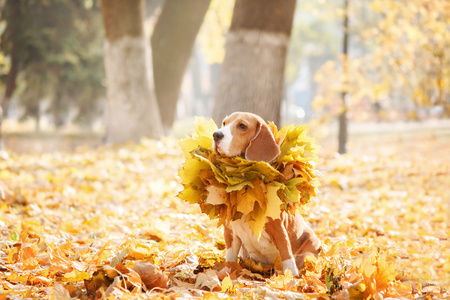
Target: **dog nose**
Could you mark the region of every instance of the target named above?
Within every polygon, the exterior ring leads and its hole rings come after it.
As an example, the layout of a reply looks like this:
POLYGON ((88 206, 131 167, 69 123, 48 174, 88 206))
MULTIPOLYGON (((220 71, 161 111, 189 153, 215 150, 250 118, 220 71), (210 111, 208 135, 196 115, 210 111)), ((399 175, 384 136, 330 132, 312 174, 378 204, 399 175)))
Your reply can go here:
POLYGON ((214 142, 215 140, 216 142, 220 140, 224 137, 224 135, 221 131, 217 131, 213 133, 214 142))

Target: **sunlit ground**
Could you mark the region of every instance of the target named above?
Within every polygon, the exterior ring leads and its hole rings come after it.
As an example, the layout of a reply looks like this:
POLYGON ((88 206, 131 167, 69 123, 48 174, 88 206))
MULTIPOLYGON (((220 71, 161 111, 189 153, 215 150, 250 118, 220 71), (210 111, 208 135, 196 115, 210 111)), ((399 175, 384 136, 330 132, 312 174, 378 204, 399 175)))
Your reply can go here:
MULTIPOLYGON (((19 155, 11 151, 8 158, 0 158, 0 181, 13 193, 1 201, 0 287, 4 294, 41 297, 51 294, 78 297, 100 291, 85 283, 92 281, 93 271, 120 258, 129 269, 138 261, 148 261, 158 266, 170 279, 165 295, 180 296, 206 296, 210 286, 198 284, 201 273, 223 261, 224 253, 218 242, 223 242, 222 231, 194 206, 181 202, 175 195, 181 189, 176 174, 183 159, 174 139, 161 142, 147 140, 138 145, 89 149, 83 148, 72 153, 19 155), (197 264, 192 264, 192 258, 198 259, 197 264)), ((332 266, 344 286, 343 297, 359 294, 381 292, 385 296, 441 297, 447 295, 450 273, 449 208, 450 164, 448 159, 450 136, 447 130, 419 130, 402 134, 382 133, 351 136, 348 155, 335 155, 335 142, 328 139, 322 140, 322 184, 319 197, 309 205, 310 214, 306 217, 324 244, 323 253, 316 259, 312 260, 299 280, 267 275, 262 280, 232 276, 234 291, 228 290, 228 295, 257 295, 263 291, 277 295, 287 293, 326 293, 325 268, 332 266), (361 291, 363 285, 373 279, 377 280, 372 290, 361 291), (364 266, 373 259, 376 272, 364 266), (282 278, 287 284, 278 284, 282 278)), ((108 290, 116 295, 134 294, 137 290, 116 287, 108 290)), ((158 290, 146 294, 153 297, 162 291, 158 290)))

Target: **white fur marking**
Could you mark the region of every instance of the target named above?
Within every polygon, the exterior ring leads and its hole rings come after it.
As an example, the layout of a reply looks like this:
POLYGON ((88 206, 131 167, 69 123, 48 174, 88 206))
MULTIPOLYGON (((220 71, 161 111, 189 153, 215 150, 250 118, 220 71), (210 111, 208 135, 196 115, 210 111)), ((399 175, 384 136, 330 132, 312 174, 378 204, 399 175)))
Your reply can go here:
POLYGON ((227 249, 226 250, 226 262, 237 262, 239 251, 239 249, 236 251, 233 246, 227 249))
POLYGON ((218 144, 218 148, 221 153, 228 156, 234 156, 234 154, 230 152, 231 143, 233 138, 233 136, 231 132, 231 126, 233 122, 218 130, 218 131, 223 133, 224 137, 222 138, 218 144))
POLYGON ((297 276, 299 275, 295 260, 293 259, 295 258, 291 258, 291 259, 286 260, 282 262, 283 267, 283 271, 287 270, 288 269, 292 271, 293 276, 297 276))
POLYGON ((250 258, 256 261, 269 264, 274 262, 275 259, 278 254, 278 250, 271 240, 267 232, 264 229, 259 239, 255 236, 250 228, 248 223, 244 219, 239 219, 231 222, 230 225, 234 235, 233 240, 233 247, 235 242, 236 241, 241 241, 242 247, 246 250, 241 249, 240 254, 242 258, 246 259, 250 258))

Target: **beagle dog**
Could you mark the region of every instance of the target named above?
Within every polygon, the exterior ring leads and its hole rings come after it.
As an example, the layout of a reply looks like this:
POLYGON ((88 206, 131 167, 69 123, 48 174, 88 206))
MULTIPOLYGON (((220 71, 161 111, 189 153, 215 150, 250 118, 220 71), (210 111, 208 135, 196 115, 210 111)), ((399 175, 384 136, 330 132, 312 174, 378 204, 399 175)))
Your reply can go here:
MULTIPOLYGON (((237 262, 239 254, 244 260, 249 258, 262 263, 273 263, 279 253, 284 270, 289 269, 294 276, 298 276, 299 272, 304 266, 304 257, 309 254, 319 254, 320 242, 313 230, 307 225, 300 214, 293 215, 282 211, 279 219, 267 218, 264 229, 259 240, 252 232, 244 216, 240 219, 232 221, 224 229, 224 234, 226 246, 226 262, 237 262)), ((271 162, 279 155, 280 150, 269 127, 261 117, 250 113, 236 112, 225 118, 222 124, 222 128, 213 133, 213 143, 214 151, 218 154, 229 156, 238 156, 250 160, 271 162)))

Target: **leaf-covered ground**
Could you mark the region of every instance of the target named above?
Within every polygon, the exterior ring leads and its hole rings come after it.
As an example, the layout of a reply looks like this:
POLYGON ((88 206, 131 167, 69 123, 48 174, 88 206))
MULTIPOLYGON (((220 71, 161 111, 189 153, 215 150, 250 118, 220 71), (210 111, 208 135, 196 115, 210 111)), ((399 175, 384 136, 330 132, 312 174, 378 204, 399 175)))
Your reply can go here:
POLYGON ((449 138, 419 137, 406 140, 386 139, 368 139, 350 144, 351 154, 338 156, 324 147, 321 153, 323 177, 319 197, 310 203, 307 219, 323 242, 322 252, 317 257, 309 256, 299 278, 279 271, 279 263, 269 266, 247 261, 236 264, 225 264, 222 230, 192 205, 183 202, 175 196, 181 188, 176 174, 184 158, 175 140, 154 141, 146 140, 137 145, 80 150, 72 154, 14 155, 0 157, 0 299, 43 298, 57 299, 86 298, 130 299, 202 297, 206 299, 241 298, 268 298, 305 299, 331 297, 356 299, 398 297, 427 299, 434 298, 449 298, 450 264, 449 190, 450 185, 449 138))

